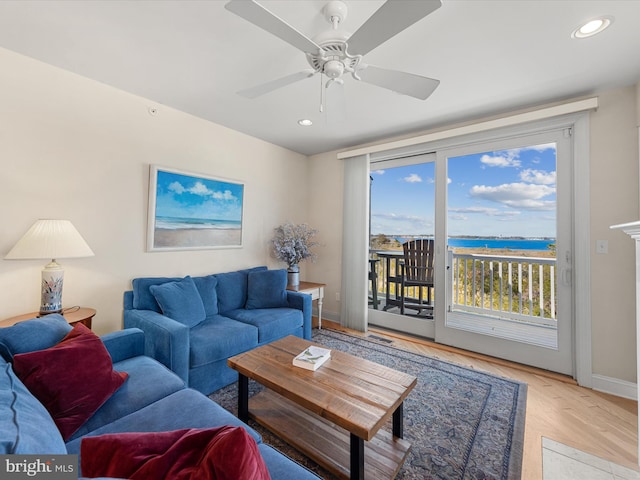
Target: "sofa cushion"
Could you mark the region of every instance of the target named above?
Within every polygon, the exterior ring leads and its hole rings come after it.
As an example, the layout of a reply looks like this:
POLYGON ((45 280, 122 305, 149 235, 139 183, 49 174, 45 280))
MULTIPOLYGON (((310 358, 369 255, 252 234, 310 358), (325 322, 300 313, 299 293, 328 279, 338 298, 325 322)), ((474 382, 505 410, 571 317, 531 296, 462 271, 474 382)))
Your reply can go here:
POLYGON ((48 349, 14 355, 14 370, 25 385, 50 413, 65 441, 124 383, 128 375, 124 372, 113 371, 111 358, 100 339, 83 324, 79 323, 58 344, 48 349))
POLYGON ((62 315, 56 314, 51 314, 40 318, 36 318, 18 323, 10 327, 4 328, 0 328, 0 354, 7 361, 12 361, 13 355, 48 348, 56 344, 70 332, 72 328, 62 315))
POLYGON ((195 326, 205 319, 206 315, 202 299, 191 276, 187 276, 179 281, 171 282, 167 282, 160 285, 153 285, 148 288, 155 298, 161 309, 164 315, 190 327, 195 326))
MULTIPOLYGON (((202 394, 192 389, 187 388, 176 392, 161 399, 143 408, 103 426, 89 434, 93 436, 109 433, 138 432, 157 432, 188 428, 207 428, 225 425, 240 426, 246 429, 257 442, 261 442, 261 435, 225 409, 202 394)), ((79 454, 82 437, 66 442, 67 449, 69 454, 79 454)))
POLYGON ((207 429, 185 429, 163 432, 150 432, 111 434, 83 439, 81 447, 81 468, 84 475, 90 477, 103 476, 145 480, 153 478, 162 478, 200 480, 214 479, 223 480, 270 480, 269 473, 255 441, 242 427, 221 426, 207 429))
POLYGON ((230 272, 216 275, 218 284, 217 286, 218 308, 220 314, 224 314, 226 311, 244 307, 246 302, 247 284, 247 274, 238 271, 236 272, 230 272))
POLYGON ((141 278, 137 278, 132 281, 133 293, 133 308, 143 310, 151 310, 158 313, 162 313, 159 305, 150 290, 150 286, 155 285, 160 285, 168 282, 179 281, 181 278, 169 277, 145 277, 141 278))
POLYGON ((200 294, 205 310, 206 316, 215 315, 219 313, 218 307, 217 288, 217 278, 213 275, 206 275, 208 276, 197 277, 193 277, 193 280, 200 294))
POLYGON ((267 270, 266 265, 253 268, 218 274, 215 275, 217 279, 218 283, 217 289, 219 314, 224 315, 226 311, 242 308, 245 306, 247 298, 247 286, 248 274, 252 272, 267 270))
POLYGON ((209 317, 190 331, 190 369, 230 357, 256 347, 258 343, 258 331, 254 326, 233 320, 220 315, 209 317))
POLYGON ((147 356, 136 356, 113 364, 115 370, 127 372, 129 376, 128 380, 74 433, 71 439, 78 438, 120 418, 125 416, 175 392, 185 388, 183 380, 157 361, 147 356))
POLYGON ((0 454, 31 454, 35 453, 50 454, 66 454, 67 452, 63 439, 51 416, 40 402, 36 399, 15 374, 10 363, 0 363, 0 431, 2 435, 0 439, 0 454))
POLYGON ((296 309, 286 308, 271 308, 267 309, 259 309, 253 310, 239 309, 227 313, 228 316, 235 320, 256 327, 258 331, 258 344, 262 344, 270 342, 291 334, 301 336, 304 322, 302 311, 296 309))
POLYGON ((287 282, 287 272, 284 268, 280 270, 274 270, 256 271, 248 273, 248 279, 247 300, 245 308, 252 309, 288 307, 286 290, 287 282))

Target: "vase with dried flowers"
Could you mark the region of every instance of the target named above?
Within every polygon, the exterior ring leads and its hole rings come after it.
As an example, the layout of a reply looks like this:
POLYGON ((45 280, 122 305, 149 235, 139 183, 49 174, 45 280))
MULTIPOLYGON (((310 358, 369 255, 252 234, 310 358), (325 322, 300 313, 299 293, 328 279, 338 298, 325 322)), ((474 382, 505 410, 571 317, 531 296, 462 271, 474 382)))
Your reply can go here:
POLYGON ((298 224, 286 223, 275 228, 272 243, 274 257, 288 264, 288 286, 299 286, 299 262, 308 259, 315 260, 318 256, 310 249, 319 243, 312 240, 318 231, 305 224, 298 224))

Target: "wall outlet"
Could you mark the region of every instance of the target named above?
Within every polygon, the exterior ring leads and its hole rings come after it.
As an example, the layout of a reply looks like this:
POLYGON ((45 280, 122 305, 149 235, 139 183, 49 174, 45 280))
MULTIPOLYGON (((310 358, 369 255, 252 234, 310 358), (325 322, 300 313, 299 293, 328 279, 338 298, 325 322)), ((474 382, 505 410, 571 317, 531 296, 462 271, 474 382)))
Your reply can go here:
POLYGON ((341 293, 337 292, 336 291, 335 296, 336 301, 338 301, 339 303, 340 299, 340 294, 341 293))
POLYGON ((606 240, 596 240, 596 253, 601 254, 607 254, 608 252, 608 241, 606 240))

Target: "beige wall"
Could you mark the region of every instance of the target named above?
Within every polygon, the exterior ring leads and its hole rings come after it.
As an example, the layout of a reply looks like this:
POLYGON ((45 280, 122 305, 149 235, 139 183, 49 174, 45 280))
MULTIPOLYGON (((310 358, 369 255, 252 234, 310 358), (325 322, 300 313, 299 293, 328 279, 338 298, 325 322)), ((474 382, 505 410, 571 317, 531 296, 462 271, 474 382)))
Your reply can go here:
MULTIPOLYGON (((214 124, 13 53, 0 48, 0 161, 2 166, 0 196, 0 253, 3 257, 34 221, 41 217, 70 219, 96 253, 93 258, 59 260, 65 269, 64 306, 79 305, 96 307, 98 313, 93 323, 98 334, 122 328, 122 295, 135 276, 204 274, 263 264, 284 267, 269 256, 268 243, 274 227, 287 220, 301 222, 307 219, 307 164, 306 157, 214 124), (243 249, 145 253, 149 163, 243 181, 245 185, 243 249), (156 117, 147 113, 150 105, 159 109, 156 117), (290 185, 303 185, 293 190, 290 185)), ((39 288, 40 271, 46 262, 40 260, 0 261, 0 319, 35 310, 40 306, 39 288)))
MULTIPOLYGON (((610 230, 608 226, 640 219, 638 180, 638 136, 637 132, 635 86, 605 92, 599 95, 600 108, 591 114, 590 165, 591 214, 590 219, 591 237, 589 242, 591 246, 592 350, 593 373, 629 382, 636 383, 635 304, 635 268, 633 243, 625 233, 610 230), (595 254, 595 239, 609 240, 609 254, 595 254)), ((322 232, 328 232, 340 243, 342 232, 341 208, 335 201, 342 198, 342 183, 336 180, 342 177, 342 161, 336 159, 336 152, 331 152, 311 157, 310 172, 315 172, 315 184, 311 192, 311 223, 322 232)), ((334 293, 340 291, 341 278, 340 271, 342 261, 339 244, 327 244, 320 264, 311 270, 317 281, 327 282, 328 297, 325 303, 326 316, 338 318, 340 309, 334 293)))
POLYGON ((591 115, 590 210, 591 240, 592 356, 594 373, 636 383, 635 286, 635 255, 634 242, 624 233, 618 230, 612 231, 608 226, 639 220, 638 187, 638 135, 636 113, 636 87, 629 87, 605 92, 599 95, 600 108, 591 115), (609 254, 595 254, 595 240, 608 240, 609 254))
MULTIPOLYGON (((122 294, 135 276, 202 274, 261 264, 283 266, 270 258, 267 243, 275 226, 285 221, 306 222, 319 230, 318 262, 301 264, 304 279, 327 283, 324 310, 329 318, 339 318, 340 304, 335 298, 341 283, 343 167, 333 151, 306 160, 304 156, 4 50, 0 48, 0 186, 0 254, 4 255, 37 218, 67 218, 75 224, 97 255, 91 258, 60 260, 66 271, 63 304, 93 306, 98 310, 95 331, 102 333, 121 328, 122 294), (151 163, 243 181, 245 185, 244 246, 240 249, 145 253, 146 215, 148 192, 148 167, 151 163), (159 110, 155 117, 148 114, 151 105, 159 110)), ((632 241, 623 233, 609 230, 610 225, 639 219, 637 99, 635 87, 629 87, 601 93, 599 110, 591 114, 591 236, 593 363, 594 373, 635 383, 635 267, 632 241), (609 255, 595 255, 595 239, 609 240, 609 255)), ((0 261, 0 319, 39 308, 39 278, 44 261, 4 261, 0 261)))

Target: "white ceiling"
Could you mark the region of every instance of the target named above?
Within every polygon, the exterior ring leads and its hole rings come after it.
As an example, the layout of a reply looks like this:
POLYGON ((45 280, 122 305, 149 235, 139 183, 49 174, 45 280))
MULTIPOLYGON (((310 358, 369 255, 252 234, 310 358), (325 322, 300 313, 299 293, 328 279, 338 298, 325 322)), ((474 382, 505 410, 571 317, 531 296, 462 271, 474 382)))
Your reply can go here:
MULTIPOLYGON (((357 145, 377 139, 624 86, 640 82, 640 0, 442 0, 442 7, 366 55, 366 63, 438 79, 442 82, 433 95, 424 102, 346 77, 344 112, 332 109, 320 114, 320 77, 314 76, 253 100, 236 95, 236 91, 309 68, 304 53, 224 9, 225 1, 43 0, 0 1, 0 46, 152 100, 155 106, 167 105, 304 154, 312 154, 357 145), (615 17, 612 26, 600 35, 582 40, 570 39, 570 32, 583 22, 601 14, 615 17), (305 128, 296 124, 300 118, 311 118, 315 125, 305 128)), ((309 37, 330 28, 321 13, 325 0, 263 0, 259 2, 309 37)), ((380 1, 348 0, 349 12, 343 28, 353 32, 384 3, 380 1)))

